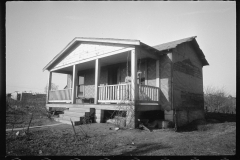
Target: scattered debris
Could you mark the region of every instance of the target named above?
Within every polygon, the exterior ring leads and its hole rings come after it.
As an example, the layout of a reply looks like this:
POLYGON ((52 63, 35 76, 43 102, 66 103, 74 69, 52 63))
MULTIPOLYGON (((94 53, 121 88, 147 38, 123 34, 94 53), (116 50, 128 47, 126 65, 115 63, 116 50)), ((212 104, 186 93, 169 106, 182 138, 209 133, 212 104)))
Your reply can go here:
POLYGON ((126 117, 116 116, 112 119, 109 119, 105 122, 116 125, 120 127, 125 127, 126 125, 126 117))
POLYGON ((141 124, 139 126, 140 129, 145 130, 151 132, 145 125, 141 124))

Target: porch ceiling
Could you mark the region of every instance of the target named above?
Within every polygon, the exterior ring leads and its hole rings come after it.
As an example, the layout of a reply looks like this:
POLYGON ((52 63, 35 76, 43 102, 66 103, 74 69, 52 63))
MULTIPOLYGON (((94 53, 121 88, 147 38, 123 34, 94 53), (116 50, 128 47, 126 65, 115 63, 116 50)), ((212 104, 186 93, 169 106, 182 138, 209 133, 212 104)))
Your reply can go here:
MULTIPOLYGON (((105 66, 119 63, 126 62, 127 62, 127 58, 130 63, 131 59, 131 55, 130 51, 129 51, 118 54, 109 56, 100 59, 101 65, 101 66, 105 66)), ((76 65, 78 71, 94 68, 95 68, 95 60, 91 60, 93 61, 84 62, 86 63, 81 63, 76 65)), ((69 67, 62 68, 55 71, 53 72, 57 73, 72 74, 73 68, 73 66, 67 66, 69 67)), ((153 58, 147 54, 143 52, 139 52, 141 53, 138 53, 138 59, 151 58, 153 58)))

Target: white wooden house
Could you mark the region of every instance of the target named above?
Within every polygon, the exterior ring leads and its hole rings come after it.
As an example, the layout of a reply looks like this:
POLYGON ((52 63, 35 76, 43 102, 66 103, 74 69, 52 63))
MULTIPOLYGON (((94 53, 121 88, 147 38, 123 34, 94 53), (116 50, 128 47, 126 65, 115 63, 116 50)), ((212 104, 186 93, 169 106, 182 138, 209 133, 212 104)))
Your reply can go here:
POLYGON ((196 42, 195 37, 191 37, 159 45, 151 47, 138 40, 115 39, 103 38, 88 38, 76 37, 42 69, 49 71, 49 78, 48 83, 51 85, 52 73, 68 74, 67 78, 66 87, 62 90, 58 90, 54 91, 48 90, 46 106, 50 109, 57 107, 62 107, 67 109, 62 117, 61 122, 68 122, 71 116, 76 124, 81 118, 80 112, 89 112, 90 108, 95 109, 96 122, 103 122, 105 110, 122 110, 127 112, 127 123, 134 127, 137 127, 137 119, 143 117, 144 113, 151 111, 152 114, 162 112, 157 119, 165 119, 175 122, 179 126, 183 125, 195 119, 199 119, 204 118, 202 66, 209 65, 203 53, 196 42), (131 106, 134 112, 129 111, 129 106, 131 106), (133 121, 130 122, 130 117, 134 117, 133 121), (84 99, 90 99, 87 104, 84 99))

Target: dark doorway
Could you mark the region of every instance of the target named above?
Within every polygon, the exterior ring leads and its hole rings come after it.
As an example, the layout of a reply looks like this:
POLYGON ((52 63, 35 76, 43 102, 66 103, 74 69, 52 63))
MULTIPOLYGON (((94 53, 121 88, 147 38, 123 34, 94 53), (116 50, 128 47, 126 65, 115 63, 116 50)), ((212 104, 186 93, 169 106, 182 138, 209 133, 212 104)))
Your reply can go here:
POLYGON ((143 111, 139 112, 139 117, 137 118, 142 119, 148 119, 150 123, 151 122, 155 120, 164 120, 164 111, 160 110, 154 110, 152 111, 143 111))
POLYGON ((117 77, 118 67, 116 66, 110 66, 108 72, 108 84, 110 85, 117 84, 117 77))

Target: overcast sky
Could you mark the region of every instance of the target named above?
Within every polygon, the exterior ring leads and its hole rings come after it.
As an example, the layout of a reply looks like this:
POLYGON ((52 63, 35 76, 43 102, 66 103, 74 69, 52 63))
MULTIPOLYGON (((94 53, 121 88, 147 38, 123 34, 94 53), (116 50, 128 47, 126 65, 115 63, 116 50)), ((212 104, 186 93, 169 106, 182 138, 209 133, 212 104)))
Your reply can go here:
MULTIPOLYGON (((236 3, 223 1, 221 2, 212 1, 204 2, 145 2, 111 2, 106 2, 6 2, 6 89, 7 93, 17 91, 24 91, 43 92, 48 79, 48 71, 43 72, 42 70, 52 58, 60 52, 70 41, 76 37, 91 37, 108 38, 131 39, 137 39, 146 44, 151 46, 192 36, 197 36, 196 39, 206 58, 210 65, 203 68, 203 76, 204 86, 212 85, 218 87, 224 87, 227 92, 235 97, 236 93, 236 3)), ((61 75, 53 74, 53 82, 57 84, 61 90, 66 84, 66 75, 61 75)))

